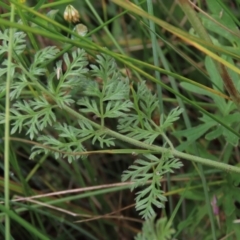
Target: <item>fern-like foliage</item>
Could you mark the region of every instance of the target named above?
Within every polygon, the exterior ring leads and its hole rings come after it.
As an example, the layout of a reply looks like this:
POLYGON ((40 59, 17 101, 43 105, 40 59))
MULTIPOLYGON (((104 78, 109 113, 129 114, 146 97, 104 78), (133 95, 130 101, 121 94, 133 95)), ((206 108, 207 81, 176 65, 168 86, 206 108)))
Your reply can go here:
POLYGON ((137 240, 170 240, 172 239, 172 235, 176 232, 175 231, 172 227, 172 226, 171 222, 167 221, 167 218, 161 218, 156 221, 156 224, 155 221, 155 216, 153 216, 153 217, 147 220, 143 225, 142 232, 137 235, 134 239, 137 240))
POLYGON ((164 202, 168 200, 164 195, 164 193, 161 189, 161 180, 167 172, 173 173, 175 168, 176 170, 182 166, 182 163, 171 154, 171 149, 162 154, 161 159, 151 154, 145 154, 142 159, 137 159, 134 164, 130 166, 128 170, 124 171, 122 177, 122 181, 130 180, 135 183, 131 186, 131 190, 132 190, 140 186, 147 185, 149 181, 151 183, 144 189, 136 193, 136 210, 140 211, 140 215, 144 218, 151 218, 155 214, 153 206, 160 208, 164 208, 164 202))
POLYGON ((138 84, 136 93, 133 89, 134 105, 135 113, 129 114, 123 118, 120 118, 119 121, 118 130, 122 133, 128 136, 137 140, 142 141, 151 145, 159 135, 163 135, 165 138, 164 132, 172 123, 178 119, 183 110, 179 108, 173 109, 169 114, 165 121, 162 114, 159 125, 156 124, 152 119, 153 113, 158 107, 158 100, 156 96, 157 95, 153 95, 144 82, 138 84))
MULTIPOLYGON (((55 112, 57 109, 75 103, 71 91, 72 89, 76 90, 81 88, 81 83, 88 80, 87 55, 85 51, 78 49, 72 52, 71 57, 66 52, 63 56, 64 63, 66 67, 64 74, 55 72, 50 73, 46 66, 46 62, 52 61, 56 56, 59 51, 56 47, 47 47, 36 52, 31 59, 29 66, 21 64, 19 60, 20 55, 25 49, 26 45, 25 34, 21 32, 15 32, 14 37, 14 50, 18 55, 13 55, 14 63, 11 67, 11 72, 12 80, 10 96, 13 103, 11 110, 11 124, 12 122, 11 134, 24 132, 29 135, 30 139, 37 139, 42 145, 35 146, 31 155, 32 159, 36 154, 53 152, 56 157, 67 157, 69 161, 80 158, 70 152, 82 152, 86 150, 81 143, 84 140, 91 138, 93 142, 99 141, 101 146, 105 145, 110 146, 114 144, 113 139, 108 137, 100 130, 96 131, 91 125, 83 121, 79 122, 79 128, 75 128, 65 123, 61 125, 57 123, 55 112), (47 127, 51 127, 57 131, 60 139, 56 139, 52 136, 41 135, 47 127), (30 92, 31 96, 22 95, 22 91, 30 92), (41 75, 47 78, 43 84, 40 79, 41 75)), ((3 43, 0 47, 0 55, 8 51, 9 35, 9 31, 7 30, 4 32, 0 32, 0 39, 3 43)), ((4 59, 1 64, 0 73, 1 80, 6 78, 7 68, 7 60, 4 59)), ((1 96, 5 95, 5 81, 0 81, 1 96)), ((0 123, 4 124, 5 117, 2 112, 0 115, 0 123)), ((57 69, 62 68, 62 61, 56 63, 57 69)))
MULTIPOLYGON (((164 193, 161 189, 161 180, 166 173, 171 173, 182 166, 182 163, 172 155, 170 148, 169 150, 162 154, 161 159, 151 154, 146 154, 141 158, 136 160, 122 175, 122 181, 130 180, 135 183, 131 186, 131 190, 144 185, 150 182, 148 186, 136 193, 136 208, 142 217, 147 219, 152 217, 154 215, 154 211, 153 207, 163 208, 166 200, 164 193)), ((168 127, 172 125, 172 123, 178 119, 183 110, 179 108, 176 108, 171 111, 164 120, 163 115, 162 115, 158 126, 152 119, 153 114, 158 107, 158 100, 155 94, 153 95, 144 82, 138 84, 136 91, 132 88, 134 107, 135 112, 128 114, 123 118, 119 118, 118 130, 122 133, 139 141, 142 141, 151 145, 157 137, 162 135, 166 142, 165 147, 170 143, 165 133, 168 127)))
POLYGON ((123 78, 121 74, 116 65, 114 59, 106 55, 98 55, 96 61, 98 64, 98 66, 95 65, 91 65, 92 70, 90 71, 91 75, 98 78, 99 82, 94 81, 90 80, 85 87, 84 93, 89 96, 81 99, 77 103, 81 106, 80 111, 86 113, 93 113, 96 117, 101 119, 103 126, 104 124, 104 118, 117 118, 121 116, 125 116, 130 110, 133 105, 129 98, 129 83, 127 78, 123 78), (91 96, 91 98, 88 97, 91 96))
MULTIPOLYGON (((25 41, 26 34, 22 32, 17 32, 15 28, 15 33, 13 36, 13 48, 14 50, 13 59, 16 60, 16 63, 12 63, 11 68, 11 76, 12 78, 17 77, 19 77, 19 74, 15 75, 15 69, 18 65, 17 62, 19 62, 18 59, 19 57, 25 49, 26 47, 26 39, 25 41)), ((0 64, 0 91, 1 97, 5 95, 5 82, 8 64, 8 63, 7 59, 3 59, 3 60, 0 64)), ((6 29, 4 32, 0 31, 0 38, 1 42, 0 47, 0 56, 3 55, 9 51, 8 46, 9 40, 9 29, 6 29)), ((24 86, 20 86, 19 90, 20 89, 24 88, 24 86)))
POLYGON ((56 54, 60 51, 54 46, 49 46, 51 47, 47 47, 40 50, 35 53, 32 64, 30 66, 29 71, 31 76, 35 76, 33 75, 39 76, 45 74, 47 70, 45 66, 43 65, 45 62, 55 58, 56 54))
MULTIPOLYGON (((14 29, 13 44, 14 53, 17 55, 19 55, 25 50, 26 44, 26 38, 25 40, 26 35, 25 33, 16 31, 16 29, 14 29)), ((8 43, 10 39, 9 33, 10 33, 9 29, 7 29, 3 32, 0 31, 0 38, 2 41, 1 45, 0 46, 0 55, 1 55, 8 52, 8 43)))
POLYGON ((81 129, 71 126, 66 125, 68 124, 57 124, 56 123, 55 128, 59 134, 59 138, 57 139, 51 136, 40 136, 37 141, 43 142, 44 146, 38 145, 34 146, 32 150, 32 155, 29 157, 33 159, 36 155, 38 155, 42 153, 46 154, 52 152, 54 153, 54 157, 56 158, 63 157, 67 157, 68 161, 71 162, 80 158, 80 157, 84 157, 84 155, 78 154, 81 152, 87 151, 86 150, 82 143, 88 139, 94 136, 94 130, 89 125, 90 129, 86 129, 86 125, 85 124, 85 128, 81 129), (75 153, 79 153, 77 154, 73 154, 75 153), (43 147, 46 146, 48 147, 43 147))
MULTIPOLYGON (((27 126, 28 130, 27 130, 26 134, 29 134, 31 139, 33 139, 36 134, 37 134, 49 125, 50 127, 56 120, 56 119, 55 115, 52 110, 53 107, 47 102, 47 100, 42 97, 33 101, 34 100, 24 101, 19 101, 14 104, 10 111, 11 111, 12 116, 11 117, 12 122, 11 134, 13 134, 18 131, 21 132, 24 126, 27 126)), ((2 112, 0 115, 0 123, 4 123, 5 122, 4 115, 2 112)))
MULTIPOLYGON (((87 77, 86 77, 89 70, 87 67, 88 63, 86 51, 82 49, 76 49, 78 50, 72 52, 71 57, 71 61, 68 53, 63 54, 63 59, 67 69, 66 69, 65 73, 61 76, 60 77, 58 86, 59 92, 63 89, 67 89, 71 88, 80 87, 80 84, 87 81, 87 77)), ((62 61, 57 62, 57 67, 61 69, 62 65, 62 61)))
MULTIPOLYGON (((69 162, 86 156, 85 142, 90 141, 94 144, 98 143, 101 148, 115 146, 115 139, 109 135, 110 131, 106 130, 105 119, 115 118, 118 123, 117 128, 122 134, 132 139, 152 145, 159 135, 165 139, 165 149, 160 158, 151 154, 145 154, 124 172, 122 177, 123 181, 130 180, 134 182, 132 189, 139 187, 143 188, 136 195, 136 208, 144 218, 149 219, 154 216, 154 206, 162 208, 167 200, 161 188, 161 180, 166 173, 172 173, 183 165, 172 154, 173 146, 167 137, 166 130, 172 123, 178 119, 183 109, 175 108, 164 118, 162 114, 159 124, 152 120, 154 112, 158 111, 158 100, 156 95, 152 94, 144 82, 138 83, 135 89, 130 83, 128 79, 122 75, 113 58, 104 54, 96 56, 96 64, 89 65, 86 52, 81 49, 74 50, 71 54, 65 53, 60 61, 56 62, 56 68, 51 73, 45 64, 54 60, 59 50, 55 47, 47 47, 36 52, 28 63, 22 63, 19 58, 25 48, 24 33, 16 32, 14 36, 14 49, 17 54, 13 55, 14 60, 11 66, 11 72, 12 80, 10 96, 12 101, 11 114, 11 134, 24 132, 32 139, 36 139, 39 144, 34 146, 30 157, 34 158, 40 154, 52 154, 57 158, 67 158, 69 162), (101 124, 95 123, 87 118, 86 114, 93 115, 93 119, 97 119, 101 124), (74 119, 68 117, 64 118, 66 111, 73 112, 74 119), (63 116, 61 122, 56 120, 59 113, 63 116), (64 64, 65 70, 61 70, 64 64)), ((0 32, 0 39, 4 43, 0 47, 0 55, 8 51, 9 31, 0 32)), ((7 61, 3 59, 0 70, 0 80, 6 79, 7 67, 7 61)), ((0 95, 4 96, 5 86, 4 81, 0 81, 0 95)), ((0 124, 4 124, 5 116, 1 112, 0 117, 0 124)))

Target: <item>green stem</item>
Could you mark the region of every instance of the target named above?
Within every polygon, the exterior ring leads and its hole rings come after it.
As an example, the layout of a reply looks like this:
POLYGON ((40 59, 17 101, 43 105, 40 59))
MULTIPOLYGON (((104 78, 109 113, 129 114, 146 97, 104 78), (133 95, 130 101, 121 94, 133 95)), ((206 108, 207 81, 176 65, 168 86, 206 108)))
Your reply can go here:
MULTIPOLYGON (((10 28, 8 48, 7 78, 6 84, 5 113, 5 132, 4 153, 4 192, 5 208, 6 210, 10 210, 9 196, 9 181, 10 161, 10 140, 9 136, 10 128, 10 93, 12 69, 11 67, 12 65, 12 61, 13 41, 14 29, 10 28)), ((5 216, 5 240, 10 240, 11 236, 10 229, 10 218, 8 213, 6 211, 5 216)), ((10 22, 14 22, 15 7, 12 3, 11 6, 11 11, 10 22)))
MULTIPOLYGON (((180 152, 176 150, 172 150, 168 148, 164 148, 159 146, 154 145, 150 145, 131 138, 111 130, 107 128, 104 129, 104 130, 106 134, 115 138, 133 145, 144 149, 151 150, 157 153, 165 153, 170 151, 174 156, 180 158, 198 163, 209 166, 224 170, 229 172, 233 172, 240 173, 240 168, 238 167, 208 159, 200 157, 185 153, 180 152)), ((98 124, 92 121, 80 114, 74 110, 67 106, 63 106, 65 111, 79 119, 82 119, 87 121, 94 127, 98 129, 102 129, 101 125, 98 124)))

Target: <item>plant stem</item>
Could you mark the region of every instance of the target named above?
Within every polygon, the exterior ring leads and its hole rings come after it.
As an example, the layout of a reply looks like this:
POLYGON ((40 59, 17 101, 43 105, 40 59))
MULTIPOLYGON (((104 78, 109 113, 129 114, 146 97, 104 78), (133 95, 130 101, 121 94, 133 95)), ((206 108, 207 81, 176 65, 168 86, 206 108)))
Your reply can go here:
MULTIPOLYGON (((6 210, 10 210, 9 196, 9 181, 10 161, 10 141, 9 137, 10 127, 10 90, 11 84, 12 70, 11 65, 12 67, 12 59, 13 41, 14 29, 10 28, 8 48, 7 78, 6 84, 5 113, 5 131, 4 152, 4 192, 5 208, 6 210)), ((11 236, 10 227, 10 218, 8 213, 6 211, 5 216, 5 240, 10 240, 11 236)), ((11 4, 11 11, 10 22, 14 22, 15 7, 14 4, 11 4)))
MULTIPOLYGON (((171 151, 172 154, 176 157, 178 157, 187 160, 206 165, 220 169, 227 171, 232 172, 240 173, 240 167, 233 166, 225 163, 218 162, 213 160, 200 157, 185 153, 180 152, 176 150, 172 150, 168 148, 164 148, 159 146, 154 145, 150 145, 131 138, 111 130, 107 128, 104 128, 104 132, 110 136, 120 140, 126 142, 144 149, 151 150, 156 153, 165 153, 171 151)), ((94 127, 98 129, 102 129, 101 125, 98 124, 90 120, 74 110, 69 107, 65 105, 64 110, 68 112, 70 114, 81 120, 81 119, 87 121, 94 127)))

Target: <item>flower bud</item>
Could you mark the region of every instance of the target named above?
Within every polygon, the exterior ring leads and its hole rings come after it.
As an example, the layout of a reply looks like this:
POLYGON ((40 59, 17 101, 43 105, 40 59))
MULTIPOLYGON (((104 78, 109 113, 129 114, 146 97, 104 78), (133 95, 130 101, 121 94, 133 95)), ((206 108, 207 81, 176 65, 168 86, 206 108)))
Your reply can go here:
POLYGON ((83 37, 87 34, 88 30, 88 28, 83 24, 77 24, 75 27, 75 32, 76 30, 77 34, 83 37))
POLYGON ((79 21, 80 17, 79 13, 72 5, 68 5, 65 10, 64 13, 64 18, 66 21, 75 23, 79 21))

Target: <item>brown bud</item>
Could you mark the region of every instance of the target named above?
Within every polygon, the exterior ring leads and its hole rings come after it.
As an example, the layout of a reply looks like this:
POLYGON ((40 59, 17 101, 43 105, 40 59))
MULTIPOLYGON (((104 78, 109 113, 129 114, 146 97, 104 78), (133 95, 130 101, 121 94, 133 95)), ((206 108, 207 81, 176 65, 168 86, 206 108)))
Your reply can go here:
POLYGON ((68 5, 65 10, 64 13, 64 19, 69 22, 73 22, 74 23, 79 22, 80 17, 79 13, 72 5, 68 5))

